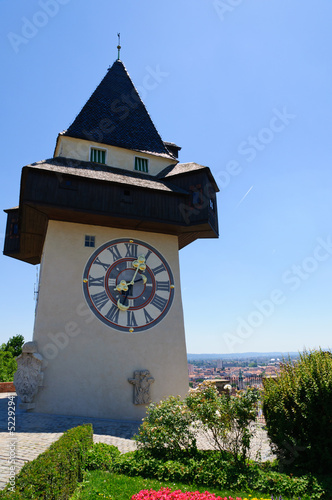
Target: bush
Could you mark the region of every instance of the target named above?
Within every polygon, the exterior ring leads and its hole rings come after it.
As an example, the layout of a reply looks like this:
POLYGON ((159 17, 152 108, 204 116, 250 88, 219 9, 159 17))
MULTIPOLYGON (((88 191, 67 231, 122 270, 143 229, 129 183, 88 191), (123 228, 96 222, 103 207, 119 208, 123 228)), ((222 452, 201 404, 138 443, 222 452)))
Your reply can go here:
POLYGON ((310 352, 305 351, 298 362, 294 364, 290 360, 282 366, 280 376, 276 379, 264 379, 263 408, 268 434, 273 444, 273 448, 285 470, 291 470, 295 468, 306 471, 327 473, 332 471, 332 353, 319 350, 310 352))
POLYGON ((15 486, 13 487, 8 484, 5 490, 0 493, 0 499, 21 500, 67 500, 77 487, 77 481, 81 481, 83 476, 85 457, 87 450, 92 447, 93 441, 93 430, 91 424, 82 426, 71 429, 63 434, 58 441, 52 444, 48 450, 40 455, 34 460, 25 464, 19 473, 16 477, 15 486))
POLYGON ((250 441, 253 434, 249 427, 250 423, 255 421, 256 417, 256 409, 258 398, 258 390, 250 389, 238 392, 236 396, 231 396, 227 394, 219 394, 215 386, 209 382, 204 382, 195 390, 190 391, 189 395, 186 399, 186 403, 193 414, 193 418, 199 422, 199 426, 212 440, 215 447, 221 451, 228 451, 232 453, 235 459, 240 458, 245 461, 250 445, 250 441))
POLYGON ((242 490, 251 493, 258 491, 279 497, 280 495, 293 498, 304 497, 314 499, 323 498, 324 490, 318 479, 311 475, 306 475, 299 477, 291 477, 283 473, 275 471, 271 465, 265 467, 252 462, 245 464, 234 461, 229 453, 210 450, 206 451, 197 451, 194 457, 185 452, 180 453, 176 460, 168 460, 157 458, 138 450, 121 456, 113 465, 112 472, 129 476, 139 476, 156 479, 160 481, 179 482, 188 484, 201 485, 208 488, 216 488, 220 490, 242 490))
POLYGON ((106 444, 102 443, 95 443, 91 449, 87 451, 85 462, 85 468, 88 470, 110 470, 112 466, 113 461, 117 459, 120 455, 120 452, 116 446, 106 444))
POLYGON ((207 436, 212 442, 216 449, 232 452, 235 458, 244 461, 248 452, 252 433, 249 426, 251 422, 255 421, 258 392, 254 390, 240 391, 235 397, 224 394, 220 395, 214 385, 208 382, 203 382, 196 390, 192 390, 183 402, 179 397, 172 396, 157 404, 153 403, 148 407, 147 414, 135 438, 139 447, 158 457, 175 458, 183 449, 193 453, 197 450, 196 445, 196 438, 199 430, 205 431, 207 436))
POLYGON ((139 447, 149 451, 156 456, 176 457, 181 450, 196 450, 196 442, 195 435, 191 427, 192 419, 192 415, 185 403, 178 397, 171 396, 158 404, 154 403, 150 404, 147 410, 147 414, 143 421, 135 438, 139 447))

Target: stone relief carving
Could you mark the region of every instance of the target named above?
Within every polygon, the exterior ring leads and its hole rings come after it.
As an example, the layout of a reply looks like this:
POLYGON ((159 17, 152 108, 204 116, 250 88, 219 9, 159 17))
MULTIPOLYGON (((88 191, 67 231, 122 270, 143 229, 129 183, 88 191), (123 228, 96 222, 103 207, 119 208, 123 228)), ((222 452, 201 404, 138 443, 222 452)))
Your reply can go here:
POLYGON ((37 393, 40 386, 42 386, 43 379, 42 366, 42 357, 38 352, 36 342, 26 342, 23 346, 21 355, 16 358, 18 368, 14 375, 14 383, 17 395, 20 397, 21 401, 20 408, 25 409, 30 409, 34 408, 33 399, 37 393))
POLYGON ((150 387, 153 382, 154 382, 154 378, 150 374, 149 370, 136 370, 134 373, 134 378, 128 379, 128 382, 134 385, 134 404, 139 405, 144 404, 148 404, 151 402, 150 387))

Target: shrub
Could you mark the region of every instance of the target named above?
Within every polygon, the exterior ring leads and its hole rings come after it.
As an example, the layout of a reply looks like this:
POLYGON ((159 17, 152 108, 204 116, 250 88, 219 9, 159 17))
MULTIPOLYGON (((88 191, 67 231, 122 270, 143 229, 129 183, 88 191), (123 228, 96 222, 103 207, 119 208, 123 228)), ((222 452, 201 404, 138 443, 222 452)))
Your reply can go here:
POLYGON ((198 421, 201 427, 208 437, 212 438, 214 445, 217 449, 231 452, 235 458, 240 457, 243 462, 249 450, 251 438, 253 434, 249 427, 250 423, 255 421, 258 396, 257 390, 251 389, 238 392, 236 396, 231 396, 227 394, 219 394, 215 386, 209 382, 204 382, 195 390, 190 391, 189 395, 186 399, 186 403, 193 414, 192 419, 198 421))
POLYGON ((85 468, 88 470, 110 470, 113 462, 115 460, 120 456, 120 452, 116 446, 106 444, 102 443, 95 443, 91 449, 87 451, 85 462, 85 468))
POLYGON ((252 389, 239 392, 235 397, 224 394, 220 395, 214 385, 208 382, 203 382, 196 390, 192 390, 183 402, 179 397, 171 396, 158 404, 153 403, 148 407, 147 414, 135 438, 138 444, 138 448, 142 448, 156 456, 163 456, 169 458, 175 458, 180 451, 186 450, 192 453, 196 451, 196 439, 198 430, 203 430, 213 443, 216 449, 232 452, 236 459, 241 458, 244 462, 249 449, 252 432, 249 426, 251 422, 255 421, 258 392, 252 389))
POLYGON ((194 432, 191 428, 192 416, 185 403, 178 397, 171 396, 157 404, 155 403, 150 404, 147 410, 147 414, 143 421, 135 438, 139 447, 149 451, 156 456, 162 456, 175 457, 182 449, 195 451, 196 447, 196 441, 194 432))
POLYGON ((87 450, 92 446, 93 440, 93 432, 91 424, 89 424, 71 429, 63 434, 58 441, 52 444, 48 450, 40 455, 34 460, 25 464, 17 476, 14 488, 8 485, 4 491, 0 493, 0 499, 21 500, 66 500, 74 491, 77 485, 77 481, 81 481, 83 477, 84 463, 87 450))
POLYGON ((301 353, 298 363, 292 363, 290 359, 282 366, 280 376, 276 379, 264 379, 263 408, 268 434, 273 444, 274 450, 278 457, 283 468, 290 470, 294 468, 298 468, 310 472, 330 472, 332 467, 332 353, 319 350, 301 353))
POLYGON ((291 477, 285 474, 273 470, 273 466, 266 467, 267 471, 258 464, 250 462, 249 464, 237 463, 232 460, 229 453, 210 450, 206 451, 197 451, 194 457, 185 452, 179 454, 176 460, 169 460, 154 457, 140 450, 123 455, 113 464, 112 472, 129 476, 139 476, 147 478, 152 478, 162 481, 201 485, 207 488, 216 488, 220 490, 243 490, 249 493, 256 491, 264 492, 268 495, 283 496, 290 498, 307 498, 316 499, 323 498, 325 488, 313 475, 307 475, 296 477, 291 477))

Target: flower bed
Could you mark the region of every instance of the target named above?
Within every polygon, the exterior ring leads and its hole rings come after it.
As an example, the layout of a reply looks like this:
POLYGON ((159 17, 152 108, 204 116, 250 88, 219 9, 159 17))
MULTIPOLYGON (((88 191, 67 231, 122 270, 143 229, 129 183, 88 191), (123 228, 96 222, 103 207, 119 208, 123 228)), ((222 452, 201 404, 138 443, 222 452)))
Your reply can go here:
MULTIPOLYGON (((238 497, 234 498, 230 496, 228 498, 224 497, 216 496, 206 491, 206 492, 201 493, 197 491, 193 492, 183 492, 180 490, 172 491, 168 488, 163 488, 158 491, 152 490, 143 490, 133 496, 132 496, 131 500, 241 500, 243 499, 238 497)), ((271 500, 269 499, 264 499, 250 498, 250 500, 271 500)), ((248 500, 247 498, 242 500, 248 500)))

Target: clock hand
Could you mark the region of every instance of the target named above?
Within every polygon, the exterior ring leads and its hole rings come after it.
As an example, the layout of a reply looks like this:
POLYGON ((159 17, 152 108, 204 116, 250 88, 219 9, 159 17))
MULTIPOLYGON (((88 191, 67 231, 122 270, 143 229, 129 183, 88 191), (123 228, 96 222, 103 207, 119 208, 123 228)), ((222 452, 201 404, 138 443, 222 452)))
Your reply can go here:
POLYGON ((146 268, 145 260, 145 256, 141 255, 140 255, 137 260, 136 259, 133 263, 133 267, 136 268, 135 274, 134 275, 130 283, 129 284, 133 285, 135 281, 135 279, 139 270, 144 271, 146 268))
POLYGON ((117 302, 117 306, 120 310, 124 311, 128 310, 130 306, 129 305, 127 306, 126 304, 128 297, 132 290, 133 285, 131 285, 129 284, 128 288, 125 294, 123 302, 119 301, 121 300, 119 298, 117 302))
POLYGON ((126 304, 128 297, 131 293, 132 291, 133 285, 129 285, 128 288, 128 289, 125 294, 124 299, 122 303, 124 305, 126 304))
POLYGON ((128 286, 133 285, 135 281, 135 279, 139 270, 139 267, 137 267, 137 268, 134 275, 132 279, 128 284, 128 286))
POLYGON ((141 277, 133 282, 136 283, 142 280, 143 280, 144 285, 147 281, 147 280, 146 276, 142 274, 142 275, 139 276, 141 277))
MULTIPOLYGON (((119 291, 127 291, 127 287, 134 284, 138 271, 144 271, 146 268, 145 260, 145 256, 142 255, 138 257, 138 259, 133 262, 133 267, 137 269, 136 270, 133 277, 131 281, 127 283, 125 280, 121 280, 119 284, 114 288, 114 290, 119 291)), ((144 277, 142 282, 146 283, 146 281, 144 281, 145 277, 144 277)))

